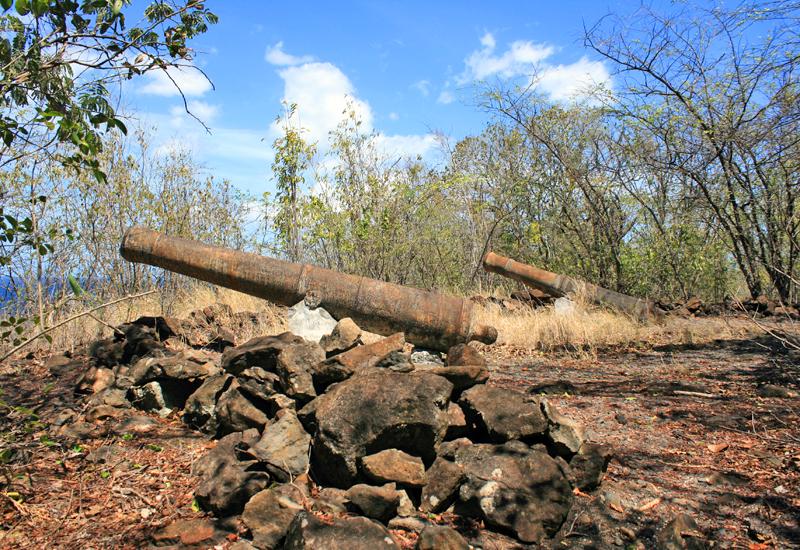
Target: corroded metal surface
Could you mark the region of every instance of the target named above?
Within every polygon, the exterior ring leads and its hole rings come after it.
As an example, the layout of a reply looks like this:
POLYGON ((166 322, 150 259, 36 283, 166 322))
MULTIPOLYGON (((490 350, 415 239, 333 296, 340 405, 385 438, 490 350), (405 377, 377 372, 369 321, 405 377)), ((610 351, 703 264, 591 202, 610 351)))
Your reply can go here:
POLYGON ((659 312, 652 303, 646 300, 633 297, 566 276, 540 269, 491 252, 484 257, 483 263, 484 269, 519 281, 527 285, 557 297, 580 291, 588 299, 593 302, 611 306, 631 315, 640 318, 645 319, 651 316, 658 316, 659 312))
POLYGON ((126 232, 119 251, 126 260, 152 265, 284 305, 291 306, 301 301, 310 292, 320 300, 320 305, 337 318, 350 317, 366 330, 385 335, 401 331, 405 333, 407 341, 419 346, 445 351, 454 344, 474 340, 493 344, 498 332, 492 327, 474 323, 472 302, 464 299, 337 272, 307 264, 299 264, 203 244, 196 241, 168 236, 142 227, 133 227, 126 232))

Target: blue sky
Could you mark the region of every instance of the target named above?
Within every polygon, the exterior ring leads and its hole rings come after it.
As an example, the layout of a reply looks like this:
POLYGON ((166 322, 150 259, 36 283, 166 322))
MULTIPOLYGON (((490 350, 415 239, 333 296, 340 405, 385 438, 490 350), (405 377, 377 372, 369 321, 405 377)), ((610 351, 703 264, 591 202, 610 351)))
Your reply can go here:
POLYGON ((455 140, 481 131, 489 116, 474 105, 477 81, 501 81, 539 71, 541 91, 556 99, 566 99, 591 82, 614 86, 608 67, 582 48, 582 29, 609 13, 630 14, 640 3, 635 1, 453 1, 427 2, 409 1, 271 2, 207 0, 207 5, 221 20, 194 43, 197 63, 213 81, 214 89, 198 74, 186 71, 171 75, 180 82, 194 113, 207 122, 211 135, 184 114, 181 100, 166 77, 156 74, 140 78, 126 87, 123 106, 147 126, 156 126, 155 145, 166 148, 175 142, 191 147, 210 173, 230 180, 239 188, 256 194, 270 189, 271 142, 277 137, 273 121, 281 111, 281 100, 298 103, 300 121, 324 153, 327 133, 340 119, 346 96, 350 98, 366 125, 380 134, 387 150, 396 155, 421 154, 433 158, 437 147, 431 132, 440 131, 455 140))

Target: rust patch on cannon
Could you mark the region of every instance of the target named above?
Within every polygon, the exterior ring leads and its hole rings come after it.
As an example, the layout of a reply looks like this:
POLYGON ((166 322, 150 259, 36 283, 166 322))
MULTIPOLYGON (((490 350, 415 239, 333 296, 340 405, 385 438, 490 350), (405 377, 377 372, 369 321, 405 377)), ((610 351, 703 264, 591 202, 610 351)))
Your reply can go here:
POLYGON ((492 344, 498 336, 495 328, 475 323, 472 303, 465 299, 338 272, 307 264, 300 264, 204 244, 197 241, 170 236, 140 227, 133 227, 126 232, 120 248, 121 255, 128 261, 152 265, 287 306, 295 305, 311 292, 321 305, 336 318, 350 317, 366 330, 387 336, 402 330, 408 341, 419 346, 444 351, 454 344, 475 340, 492 344))
POLYGON ((590 300, 594 303, 611 306, 625 313, 641 319, 656 317, 663 313, 655 307, 653 303, 647 300, 633 297, 563 275, 537 268, 494 253, 489 251, 484 258, 483 266, 486 271, 493 272, 518 281, 553 296, 560 297, 580 290, 590 300))

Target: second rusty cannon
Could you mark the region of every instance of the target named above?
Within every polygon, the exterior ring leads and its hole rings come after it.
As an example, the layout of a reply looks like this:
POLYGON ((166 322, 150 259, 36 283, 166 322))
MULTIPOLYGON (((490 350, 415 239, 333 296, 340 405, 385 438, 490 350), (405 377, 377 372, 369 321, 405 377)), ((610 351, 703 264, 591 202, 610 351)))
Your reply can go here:
POLYGON ((519 281, 527 285, 557 297, 565 296, 580 291, 591 301, 600 304, 611 306, 625 313, 641 319, 646 319, 650 317, 658 317, 662 312, 656 308, 652 302, 620 293, 567 276, 554 273, 490 252, 484 258, 483 263, 484 269, 519 281))
POLYGON ((474 306, 469 300, 342 273, 308 264, 300 264, 208 245, 196 241, 170 236, 140 227, 135 227, 128 230, 123 238, 120 249, 122 256, 129 261, 149 264, 287 306, 297 304, 311 292, 320 304, 336 318, 350 317, 365 330, 385 335, 400 331, 404 332, 407 341, 419 346, 446 352, 452 345, 473 340, 491 344, 497 339, 497 332, 493 327, 478 324, 474 317, 474 306))

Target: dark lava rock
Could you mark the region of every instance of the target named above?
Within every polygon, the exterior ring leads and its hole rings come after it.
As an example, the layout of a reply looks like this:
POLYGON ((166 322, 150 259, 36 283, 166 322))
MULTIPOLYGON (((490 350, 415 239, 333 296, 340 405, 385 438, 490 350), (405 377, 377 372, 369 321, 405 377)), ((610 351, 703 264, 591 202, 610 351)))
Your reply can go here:
POLYGON ((542 398, 541 405, 547 417, 548 428, 547 429, 547 444, 551 451, 569 461, 579 450, 583 444, 585 437, 585 432, 583 426, 577 421, 560 414, 554 406, 546 400, 542 398))
POLYGON ((447 352, 446 363, 447 366, 487 366, 487 362, 481 353, 473 347, 466 344, 458 344, 451 347, 447 352))
POLYGON ((256 337, 239 346, 226 349, 223 353, 221 361, 222 369, 236 376, 249 367, 259 367, 267 371, 274 372, 278 356, 283 350, 295 345, 307 343, 304 339, 289 332, 286 332, 276 336, 264 336, 256 337))
POLYGON ((459 394, 463 391, 476 385, 485 383, 489 377, 488 369, 484 366, 444 366, 424 364, 422 365, 417 365, 416 369, 421 372, 428 372, 448 379, 454 386, 454 394, 459 394))
POLYGON ((542 412, 538 399, 513 390, 483 385, 478 385, 464 392, 461 397, 460 402, 468 421, 473 423, 485 432, 492 441, 503 442, 514 439, 532 439, 544 436, 548 426, 547 419, 542 412))
POLYGON ((257 469, 257 461, 249 460, 240 460, 239 456, 259 439, 258 430, 252 429, 247 431, 229 434, 218 441, 217 446, 193 465, 193 474, 199 476, 201 480, 195 492, 195 499, 203 509, 211 511, 217 516, 224 517, 241 513, 244 506, 253 495, 266 488, 269 482, 269 475, 257 469))
POLYGON ((316 497, 312 506, 313 510, 326 513, 339 514, 347 512, 347 508, 348 500, 346 491, 342 489, 332 488, 322 488, 316 497))
POLYGON ((355 347, 343 353, 334 356, 314 367, 313 374, 314 384, 319 394, 332 384, 346 380, 358 372, 364 371, 374 367, 393 352, 402 350, 405 343, 404 333, 396 333, 371 344, 355 347))
POLYGON ((180 380, 203 379, 219 373, 220 369, 215 364, 212 357, 207 353, 196 350, 186 350, 174 355, 159 357, 150 357, 139 360, 130 370, 129 375, 134 385, 140 385, 152 381, 159 381, 163 379, 180 380))
POLYGON ((565 473, 557 461, 542 451, 527 448, 519 442, 511 442, 505 445, 478 444, 460 449, 456 455, 456 462, 465 468, 465 480, 459 489, 459 501, 456 507, 457 514, 482 518, 487 525, 512 534, 523 542, 540 543, 548 536, 552 537, 559 529, 567 516, 572 503, 572 489, 565 473))
POLYGON ((423 488, 420 507, 420 511, 437 513, 446 510, 455 500, 460 486, 465 477, 465 471, 463 466, 440 457, 439 456, 426 473, 427 483, 423 488))
POLYGON ((411 362, 409 357, 401 351, 394 351, 376 364, 376 368, 385 368, 395 372, 407 373, 415 370, 415 365, 411 362))
POLYGON ((580 448, 578 452, 572 459, 569 464, 570 466, 571 478, 573 485, 584 491, 589 491, 598 487, 603 479, 609 463, 613 455, 610 447, 603 444, 585 442, 580 448))
POLYGON ((470 546, 461 534, 449 527, 445 526, 431 525, 422 530, 416 544, 415 550, 469 550, 470 546))
POLYGON ((403 452, 396 449, 388 449, 375 454, 363 457, 361 461, 362 469, 367 478, 374 482, 383 483, 395 482, 402 487, 421 487, 426 484, 425 468, 421 459, 403 452))
POLYGON ((280 378, 280 385, 286 395, 296 400, 301 404, 309 402, 317 395, 314 386, 311 371, 312 367, 325 360, 325 351, 316 343, 303 342, 286 348, 278 356, 276 367, 276 372, 280 378))
POLYGON ((437 457, 446 459, 454 462, 456 453, 459 449, 474 444, 471 440, 465 437, 462 437, 454 440, 445 442, 440 445, 437 457))
POLYGON ((349 503, 353 505, 357 511, 365 516, 385 523, 397 514, 401 496, 393 484, 389 484, 379 487, 363 484, 356 484, 346 491, 346 495, 349 503))
POLYGON ((223 373, 206 378, 202 384, 186 401, 183 413, 183 421, 192 427, 212 432, 216 430, 216 416, 215 412, 217 401, 222 393, 229 387, 233 380, 231 375, 223 373))
POLYGON ((125 341, 112 338, 108 338, 93 342, 90 347, 89 354, 95 361, 98 366, 115 366, 124 362, 125 348, 125 341))
POLYGON ((145 411, 155 412, 162 416, 166 416, 171 413, 173 409, 178 409, 182 407, 186 399, 185 392, 178 388, 172 388, 179 391, 171 392, 159 382, 153 381, 140 386, 135 386, 130 389, 128 393, 128 398, 134 406, 145 411))
POLYGON ((253 428, 260 429, 269 422, 269 417, 266 411, 266 405, 262 403, 258 406, 246 395, 246 391, 240 387, 237 381, 233 381, 229 389, 220 396, 215 409, 215 415, 217 419, 217 435, 223 435, 234 432, 238 432, 253 428))
POLYGON ((323 349, 328 357, 344 352, 358 345, 361 341, 360 339, 362 331, 351 318, 347 317, 340 320, 336 325, 330 335, 323 336, 320 341, 320 345, 323 349))
POLYGON ((270 550, 280 548, 290 526, 296 515, 303 510, 303 502, 306 496, 300 488, 295 485, 285 484, 261 491, 253 496, 245 506, 242 519, 245 524, 250 530, 253 537, 253 546, 261 550, 270 550))
POLYGON ((316 407, 317 428, 312 448, 312 466, 316 479, 323 484, 343 488, 351 486, 358 476, 358 458, 387 449, 398 449, 421 458, 427 464, 431 464, 447 429, 447 407, 453 384, 442 378, 425 372, 404 374, 377 370, 345 380, 316 401, 321 401, 316 407))
POLYGON ((448 429, 445 438, 451 440, 467 436, 470 430, 462 408, 456 403, 451 402, 448 407, 448 429))
POLYGON ((264 464, 267 471, 273 478, 280 482, 287 482, 301 474, 306 473, 309 467, 308 451, 310 446, 311 438, 305 431, 293 410, 286 410, 277 421, 265 427, 261 439, 249 449, 249 453, 260 462, 264 464))
POLYGON ((307 512, 301 512, 296 516, 289 529, 283 550, 382 550, 396 550, 400 548, 399 544, 385 527, 376 522, 363 517, 346 517, 334 518, 331 523, 324 522, 307 512))

